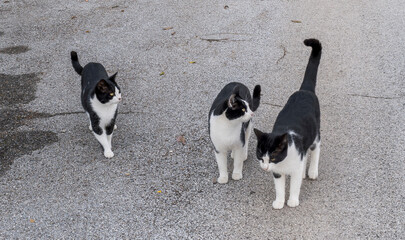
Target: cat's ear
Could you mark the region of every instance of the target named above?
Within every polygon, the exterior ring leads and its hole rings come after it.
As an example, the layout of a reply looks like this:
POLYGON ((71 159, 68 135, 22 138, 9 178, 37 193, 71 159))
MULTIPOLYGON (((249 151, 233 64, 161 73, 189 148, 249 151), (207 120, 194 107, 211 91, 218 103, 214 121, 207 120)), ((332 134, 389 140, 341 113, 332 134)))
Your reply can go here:
POLYGON ((108 93, 109 91, 108 84, 107 84, 106 80, 103 79, 101 80, 97 83, 97 88, 100 92, 104 93, 108 93))
POLYGON ((109 80, 115 83, 116 83, 115 80, 116 76, 118 72, 116 72, 116 73, 109 77, 109 80))
POLYGON ((233 110, 234 110, 237 108, 236 97, 236 96, 237 95, 233 94, 229 97, 228 102, 228 107, 232 109, 233 110))
POLYGON ((286 133, 278 137, 278 144, 275 151, 278 152, 280 152, 284 150, 288 145, 288 133, 286 133))
POLYGON ((258 140, 259 139, 265 134, 259 130, 255 128, 254 127, 254 132, 258 140))

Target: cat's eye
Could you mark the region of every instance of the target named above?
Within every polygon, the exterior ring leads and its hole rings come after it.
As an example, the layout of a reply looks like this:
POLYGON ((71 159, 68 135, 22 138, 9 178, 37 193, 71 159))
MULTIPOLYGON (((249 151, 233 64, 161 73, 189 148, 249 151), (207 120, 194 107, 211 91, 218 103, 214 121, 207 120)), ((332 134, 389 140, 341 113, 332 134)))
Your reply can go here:
POLYGON ((245 112, 247 110, 244 108, 242 108, 242 111, 245 112))
POLYGON ((114 93, 110 93, 110 96, 114 96, 115 94, 114 93))
POLYGON ((276 160, 277 159, 273 158, 269 160, 272 162, 275 162, 276 160))

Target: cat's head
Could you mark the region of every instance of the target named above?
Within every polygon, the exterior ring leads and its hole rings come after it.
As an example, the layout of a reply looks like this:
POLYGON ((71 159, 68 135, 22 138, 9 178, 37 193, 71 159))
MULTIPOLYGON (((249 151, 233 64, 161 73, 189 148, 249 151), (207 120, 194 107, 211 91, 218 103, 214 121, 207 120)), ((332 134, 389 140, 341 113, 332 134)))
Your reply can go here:
POLYGON ((289 143, 288 142, 288 133, 282 134, 283 135, 278 135, 271 133, 264 133, 259 130, 255 128, 254 132, 257 138, 257 145, 256 154, 262 168, 267 171, 271 171, 273 166, 278 163, 282 161, 286 158, 288 150, 289 143))
POLYGON ((101 103, 106 104, 118 104, 122 99, 121 92, 119 87, 115 81, 115 78, 117 73, 116 73, 107 79, 102 79, 97 83, 95 91, 97 98, 101 103))
POLYGON ((242 98, 239 94, 239 87, 235 87, 232 92, 231 96, 228 98, 227 103, 227 109, 225 113, 227 118, 230 120, 234 120, 237 119, 242 121, 243 122, 247 122, 251 119, 254 114, 250 107, 248 102, 242 98))

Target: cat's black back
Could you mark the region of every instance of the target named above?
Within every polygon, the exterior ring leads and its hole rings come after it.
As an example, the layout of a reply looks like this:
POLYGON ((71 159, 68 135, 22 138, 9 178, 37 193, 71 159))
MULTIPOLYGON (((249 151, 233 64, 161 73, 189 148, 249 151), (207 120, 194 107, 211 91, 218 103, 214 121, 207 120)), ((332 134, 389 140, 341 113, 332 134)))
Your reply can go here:
POLYGON ((101 79, 105 79, 104 80, 109 78, 107 73, 105 69, 100 63, 95 63, 91 62, 84 66, 82 73, 81 83, 82 85, 82 92, 81 96, 82 104, 86 111, 89 111, 89 104, 90 98, 94 97, 96 87, 98 83, 101 79))
POLYGON ((283 134, 289 131, 292 131, 302 137, 302 146, 297 146, 303 151, 308 150, 318 136, 320 139, 320 110, 318 98, 315 94, 315 90, 317 73, 320 60, 322 47, 318 40, 314 39, 308 39, 304 41, 305 45, 312 47, 311 55, 308 63, 303 82, 301 86, 300 90, 291 95, 283 109, 279 114, 273 127, 273 132, 275 135, 279 134, 283 134))
POLYGON ((249 91, 249 90, 244 84, 237 82, 231 82, 224 87, 217 96, 214 101, 209 112, 210 117, 213 111, 215 116, 220 115, 227 109, 227 102, 229 98, 234 92, 235 88, 238 88, 238 97, 239 97, 244 100, 248 103, 251 110, 254 111, 258 108, 260 100, 260 86, 258 85, 255 87, 254 92, 254 97, 253 101, 249 91))
POLYGON ((114 93, 115 87, 120 90, 120 89, 115 80, 116 73, 110 77, 108 75, 103 65, 99 63, 90 62, 83 67, 79 64, 77 53, 73 51, 71 53, 71 58, 72 64, 75 70, 81 77, 82 92, 81 93, 81 101, 84 109, 88 112, 92 111, 90 104, 90 100, 96 94, 100 102, 105 103, 109 101, 112 97, 109 93, 114 93), (103 80, 104 91, 100 91, 100 81, 103 80))

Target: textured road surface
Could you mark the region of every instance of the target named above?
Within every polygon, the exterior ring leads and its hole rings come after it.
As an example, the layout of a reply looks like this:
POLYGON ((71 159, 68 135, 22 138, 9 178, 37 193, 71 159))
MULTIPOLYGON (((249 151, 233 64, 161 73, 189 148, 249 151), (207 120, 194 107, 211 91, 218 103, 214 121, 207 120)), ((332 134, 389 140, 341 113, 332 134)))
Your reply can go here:
POLYGON ((61 239, 88 239, 113 238, 148 239, 403 239, 405 235, 405 85, 405 2, 401 0, 353 1, 346 0, 302 1, 249 0, 223 1, 161 1, 139 0, 86 1, 38 0, 27 1, 1 0, 0 5, 0 219, 0 239, 61 239), (256 127, 269 131, 276 116, 290 95, 300 86, 310 51, 301 42, 310 36, 320 39, 324 48, 318 79, 317 92, 321 105, 322 142, 319 180, 303 182, 299 207, 273 210, 271 204, 275 197, 272 175, 260 170, 255 154, 256 139, 252 137, 242 180, 222 185, 214 183, 218 173, 207 131, 207 115, 211 103, 221 88, 228 82, 239 81, 251 88, 256 84, 262 84, 262 104, 254 119, 256 127), (113 137, 114 159, 105 159, 99 145, 88 129, 88 121, 80 105, 80 81, 70 64, 69 53, 72 49, 77 51, 82 64, 92 61, 102 62, 110 74, 118 71, 117 80, 123 90, 124 100, 120 107, 116 132, 113 137))

